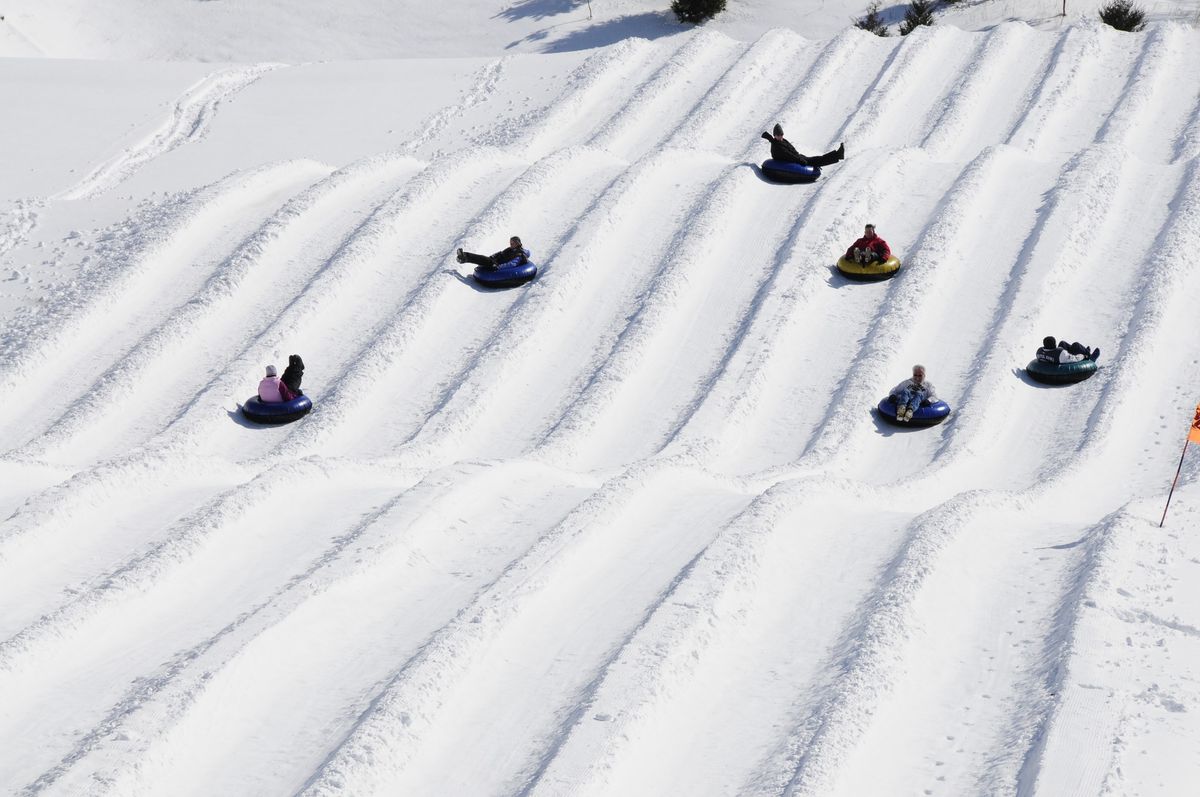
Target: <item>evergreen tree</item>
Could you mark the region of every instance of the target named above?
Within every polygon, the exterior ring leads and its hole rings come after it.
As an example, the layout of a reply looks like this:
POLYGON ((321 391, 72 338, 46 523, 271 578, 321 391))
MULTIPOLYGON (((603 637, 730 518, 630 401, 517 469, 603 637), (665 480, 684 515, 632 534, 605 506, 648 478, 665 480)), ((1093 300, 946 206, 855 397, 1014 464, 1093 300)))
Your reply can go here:
POLYGON ((883 23, 879 15, 880 0, 875 0, 867 7, 867 12, 865 16, 855 21, 854 25, 858 28, 869 32, 881 37, 885 37, 889 35, 887 25, 883 23))
POLYGON ((921 25, 933 26, 934 22, 933 10, 934 6, 934 0, 912 0, 903 20, 899 27, 899 33, 903 36, 907 35, 921 25))
POLYGON ((680 22, 699 24, 711 18, 726 9, 726 0, 673 0, 670 7, 680 22))
POLYGON ((1133 32, 1142 30, 1145 26, 1145 13, 1143 9, 1133 5, 1132 0, 1114 0, 1107 5, 1100 8, 1099 15, 1103 22, 1119 30, 1133 32))

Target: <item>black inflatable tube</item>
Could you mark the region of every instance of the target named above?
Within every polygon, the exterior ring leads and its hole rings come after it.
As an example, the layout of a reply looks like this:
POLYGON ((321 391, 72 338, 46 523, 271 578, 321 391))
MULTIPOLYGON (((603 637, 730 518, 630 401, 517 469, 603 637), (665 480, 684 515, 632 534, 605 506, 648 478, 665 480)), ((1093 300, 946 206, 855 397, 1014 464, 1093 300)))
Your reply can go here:
POLYGON ((1097 364, 1092 360, 1085 360, 1066 363, 1046 363, 1034 358, 1027 366, 1026 370, 1031 379, 1046 384, 1056 385, 1073 384, 1086 380, 1097 371, 1097 364))
POLYGON ((284 424, 297 420, 307 414, 312 408, 312 402, 307 396, 301 395, 291 401, 285 402, 262 402, 257 395, 249 398, 242 404, 242 414, 248 420, 257 424, 272 425, 284 424))
POLYGON ((822 175, 819 167, 768 159, 762 163, 761 170, 764 176, 775 182, 790 184, 812 183, 822 175))

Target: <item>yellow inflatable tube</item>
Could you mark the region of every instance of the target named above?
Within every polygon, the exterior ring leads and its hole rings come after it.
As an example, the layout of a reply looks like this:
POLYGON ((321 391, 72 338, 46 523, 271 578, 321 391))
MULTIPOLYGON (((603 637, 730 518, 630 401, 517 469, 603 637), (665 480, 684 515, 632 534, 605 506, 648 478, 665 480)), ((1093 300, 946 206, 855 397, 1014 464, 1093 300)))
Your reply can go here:
POLYGON ((845 276, 850 279, 862 281, 876 281, 890 278, 898 272, 901 266, 900 260, 893 255, 887 260, 883 262, 877 262, 865 265, 841 257, 837 263, 837 269, 845 276))

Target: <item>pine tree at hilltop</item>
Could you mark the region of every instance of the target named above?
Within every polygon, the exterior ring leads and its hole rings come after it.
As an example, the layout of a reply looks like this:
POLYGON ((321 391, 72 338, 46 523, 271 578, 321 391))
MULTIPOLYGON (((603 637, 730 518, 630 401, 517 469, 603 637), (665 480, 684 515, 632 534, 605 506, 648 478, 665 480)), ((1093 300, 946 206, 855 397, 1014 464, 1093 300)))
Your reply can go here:
POLYGON ((702 23, 726 9, 726 0, 673 0, 670 7, 680 22, 697 24, 702 23))
POLYGON ((855 21, 854 25, 858 28, 869 32, 881 37, 887 37, 889 34, 887 25, 885 25, 879 15, 880 0, 875 0, 868 7, 865 16, 855 21))
POLYGON ((903 36, 907 35, 920 26, 932 26, 934 22, 933 10, 934 6, 933 0, 912 0, 903 20, 899 27, 899 33, 903 36))

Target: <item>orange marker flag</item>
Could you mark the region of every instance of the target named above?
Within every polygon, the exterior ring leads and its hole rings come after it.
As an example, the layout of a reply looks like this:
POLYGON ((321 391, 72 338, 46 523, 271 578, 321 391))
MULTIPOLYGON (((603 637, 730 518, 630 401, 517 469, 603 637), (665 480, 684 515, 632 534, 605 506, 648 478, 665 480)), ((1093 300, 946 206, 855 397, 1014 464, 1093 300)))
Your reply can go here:
POLYGON ((1184 458, 1189 443, 1196 443, 1200 444, 1200 405, 1198 403, 1193 421, 1189 430, 1188 438, 1185 442, 1175 477, 1172 483, 1162 518, 1160 521, 1160 528, 1164 525, 1167 510, 1181 471, 1184 458))

